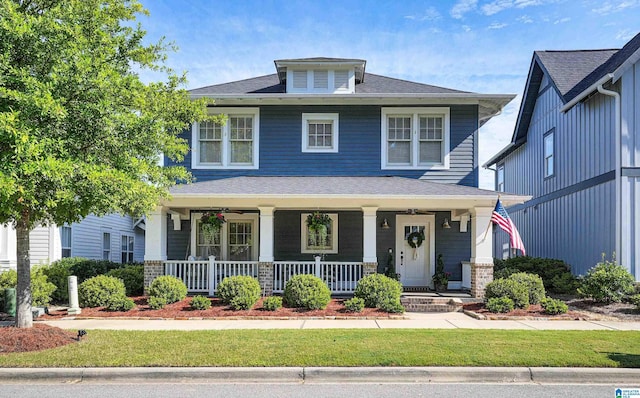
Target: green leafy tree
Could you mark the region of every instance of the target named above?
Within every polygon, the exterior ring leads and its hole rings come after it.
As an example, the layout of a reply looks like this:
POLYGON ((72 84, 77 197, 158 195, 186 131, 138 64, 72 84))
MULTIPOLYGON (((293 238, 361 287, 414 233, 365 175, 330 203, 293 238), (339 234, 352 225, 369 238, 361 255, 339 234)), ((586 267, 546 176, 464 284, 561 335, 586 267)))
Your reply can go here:
POLYGON ((146 12, 137 1, 117 0, 0 0, 0 222, 15 226, 17 238, 18 299, 16 326, 32 327, 29 248, 29 232, 36 226, 77 222, 91 213, 99 216, 111 213, 142 215, 168 195, 168 187, 177 182, 191 180, 190 174, 182 167, 159 167, 158 154, 180 161, 188 150, 186 142, 177 135, 193 121, 206 119, 206 101, 191 101, 185 88, 186 80, 164 65, 167 52, 175 49, 163 39, 153 45, 144 43, 145 32, 135 18, 146 12), (139 74, 148 72, 161 77, 160 82, 145 83, 139 74))

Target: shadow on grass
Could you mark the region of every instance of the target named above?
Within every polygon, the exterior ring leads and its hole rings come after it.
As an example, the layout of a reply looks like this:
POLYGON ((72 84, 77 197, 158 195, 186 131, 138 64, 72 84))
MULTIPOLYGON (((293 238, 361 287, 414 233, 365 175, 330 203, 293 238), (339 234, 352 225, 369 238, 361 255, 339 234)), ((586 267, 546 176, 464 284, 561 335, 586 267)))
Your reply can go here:
POLYGON ((606 353, 609 358, 617 363, 619 367, 626 368, 640 368, 640 355, 633 354, 619 353, 606 353))

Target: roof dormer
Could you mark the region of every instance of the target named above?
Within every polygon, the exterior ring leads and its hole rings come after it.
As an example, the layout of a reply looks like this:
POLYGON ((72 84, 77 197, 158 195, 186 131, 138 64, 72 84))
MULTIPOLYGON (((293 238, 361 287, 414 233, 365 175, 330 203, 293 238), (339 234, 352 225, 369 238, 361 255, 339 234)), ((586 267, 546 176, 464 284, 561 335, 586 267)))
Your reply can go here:
POLYGON ((305 58, 301 59, 274 60, 280 82, 285 85, 287 93, 332 94, 350 94, 355 93, 355 85, 364 81, 364 76, 366 61, 357 59, 321 58, 305 58))

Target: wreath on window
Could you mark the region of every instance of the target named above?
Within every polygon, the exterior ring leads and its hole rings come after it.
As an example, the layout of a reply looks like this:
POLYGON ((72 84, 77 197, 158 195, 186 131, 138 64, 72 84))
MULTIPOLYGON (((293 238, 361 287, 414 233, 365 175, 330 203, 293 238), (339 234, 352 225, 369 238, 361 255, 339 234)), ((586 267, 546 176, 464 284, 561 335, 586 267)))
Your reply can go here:
POLYGON ((424 240, 424 236, 422 232, 413 232, 407 236, 407 243, 408 243, 410 247, 415 249, 420 247, 422 244, 424 240))

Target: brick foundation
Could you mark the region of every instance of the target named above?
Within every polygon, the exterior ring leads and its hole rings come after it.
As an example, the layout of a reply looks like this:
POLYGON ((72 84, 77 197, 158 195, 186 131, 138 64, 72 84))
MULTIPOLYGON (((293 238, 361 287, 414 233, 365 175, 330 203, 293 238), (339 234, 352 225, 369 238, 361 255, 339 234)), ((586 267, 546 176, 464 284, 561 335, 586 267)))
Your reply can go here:
POLYGON ((269 296, 273 295, 274 281, 274 262, 260 262, 258 265, 258 278, 260 286, 262 290, 262 296, 269 296))
POLYGON ((148 294, 148 289, 153 280, 158 277, 164 275, 164 269, 162 261, 144 261, 144 295, 148 294))
POLYGON ((378 265, 375 261, 370 263, 366 262, 362 264, 363 268, 363 277, 366 276, 377 273, 377 269, 378 265))
POLYGON ((471 263, 471 295, 476 298, 484 298, 486 285, 493 281, 493 263, 471 263))

